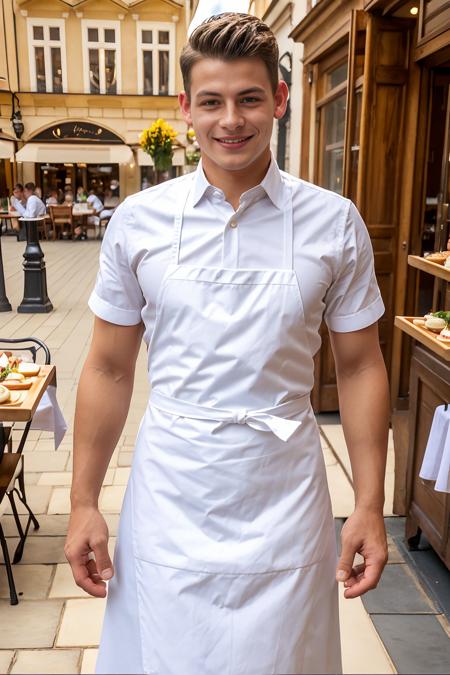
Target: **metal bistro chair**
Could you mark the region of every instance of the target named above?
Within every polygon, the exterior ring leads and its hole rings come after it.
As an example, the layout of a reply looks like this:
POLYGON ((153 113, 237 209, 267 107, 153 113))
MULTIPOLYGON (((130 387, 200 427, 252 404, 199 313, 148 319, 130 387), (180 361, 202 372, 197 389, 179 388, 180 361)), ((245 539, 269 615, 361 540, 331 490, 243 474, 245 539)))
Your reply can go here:
MULTIPOLYGON (((19 542, 13 555, 13 564, 18 563, 22 557, 25 543, 31 523, 35 530, 39 529, 39 523, 26 500, 24 473, 23 449, 33 420, 26 422, 24 428, 17 430, 21 433, 16 452, 13 451, 13 443, 12 432, 15 427, 14 423, 0 423, 0 542, 3 553, 10 593, 10 601, 12 605, 19 604, 15 586, 10 558, 4 533, 1 523, 1 519, 8 506, 7 497, 11 506, 19 537, 19 542), (28 516, 25 528, 24 529, 19 517, 15 500, 15 495, 28 511, 28 516)), ((19 339, 4 339, 0 337, 0 350, 20 353, 29 352, 34 363, 40 361, 48 365, 51 361, 50 351, 45 343, 35 337, 19 339)))

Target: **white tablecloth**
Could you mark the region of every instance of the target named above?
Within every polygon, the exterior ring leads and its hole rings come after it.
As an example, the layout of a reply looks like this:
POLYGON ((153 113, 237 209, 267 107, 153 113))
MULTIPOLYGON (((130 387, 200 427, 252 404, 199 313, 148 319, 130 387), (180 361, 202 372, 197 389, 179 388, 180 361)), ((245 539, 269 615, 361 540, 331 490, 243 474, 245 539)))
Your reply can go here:
POLYGON ((450 407, 446 410, 444 405, 436 407, 422 465, 419 475, 421 478, 435 481, 434 489, 443 492, 450 492, 450 407))
POLYGON ((44 393, 33 417, 31 428, 32 429, 54 432, 55 450, 57 449, 63 439, 67 429, 67 425, 56 398, 56 386, 50 385, 44 393))

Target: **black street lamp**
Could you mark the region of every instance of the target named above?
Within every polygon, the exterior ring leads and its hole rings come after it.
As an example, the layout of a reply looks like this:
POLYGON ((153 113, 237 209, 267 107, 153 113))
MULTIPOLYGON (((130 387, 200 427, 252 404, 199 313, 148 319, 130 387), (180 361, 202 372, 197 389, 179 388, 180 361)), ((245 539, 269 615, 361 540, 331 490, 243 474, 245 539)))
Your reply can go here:
POLYGON ((11 305, 6 295, 5 283, 3 267, 2 251, 1 244, 1 237, 2 233, 1 222, 2 222, 0 218, 0 312, 12 311, 11 305))
POLYGON ((18 219, 25 223, 27 238, 27 244, 23 255, 24 259, 23 267, 24 269, 24 298, 16 310, 20 313, 47 313, 53 310, 53 306, 48 297, 47 291, 46 268, 45 270, 44 254, 40 246, 38 236, 38 223, 44 220, 45 216, 35 218, 22 218, 18 219))
POLYGON ((12 93, 12 115, 10 119, 17 139, 21 138, 24 132, 24 126, 19 106, 19 101, 18 97, 16 93, 12 93), (17 102, 17 111, 16 108, 16 100, 17 102))
MULTIPOLYGON (((277 154, 277 162, 281 170, 285 169, 286 150, 287 126, 290 120, 290 115, 291 111, 290 104, 290 100, 288 99, 286 111, 284 116, 278 120, 278 131, 277 154)), ((290 90, 292 81, 292 56, 290 52, 285 52, 279 59, 278 65, 283 79, 286 83, 290 94, 290 90), (287 60, 289 68, 282 64, 283 60, 287 60)))

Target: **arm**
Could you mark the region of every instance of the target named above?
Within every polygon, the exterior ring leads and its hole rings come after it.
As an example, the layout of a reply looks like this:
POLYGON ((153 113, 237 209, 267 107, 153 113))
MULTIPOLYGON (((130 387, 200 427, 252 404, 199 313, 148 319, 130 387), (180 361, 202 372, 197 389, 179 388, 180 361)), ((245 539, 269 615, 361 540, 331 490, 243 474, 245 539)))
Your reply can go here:
POLYGON ((23 216, 25 213, 26 209, 19 200, 14 197, 14 195, 11 199, 11 203, 14 209, 18 212, 23 216))
POLYGON ((127 416, 133 387, 135 365, 140 345, 143 329, 142 325, 122 326, 110 323, 96 317, 91 347, 81 374, 77 395, 74 429, 73 479, 71 493, 71 513, 65 549, 76 583, 93 596, 103 597, 107 595, 104 580, 113 577, 112 564, 107 550, 108 532, 106 524, 98 509, 98 497, 110 459, 119 438, 127 416), (92 551, 96 561, 87 559, 92 551))
POLYGON ((342 531, 342 550, 337 572, 337 581, 344 581, 346 598, 356 597, 376 587, 387 559, 387 546, 383 515, 385 470, 389 421, 389 393, 386 369, 379 345, 377 323, 364 329, 346 333, 330 331, 331 342, 335 360, 342 424, 351 462, 355 497, 355 511, 347 520, 342 531), (364 557, 364 564, 353 568, 353 561, 356 551, 364 557))

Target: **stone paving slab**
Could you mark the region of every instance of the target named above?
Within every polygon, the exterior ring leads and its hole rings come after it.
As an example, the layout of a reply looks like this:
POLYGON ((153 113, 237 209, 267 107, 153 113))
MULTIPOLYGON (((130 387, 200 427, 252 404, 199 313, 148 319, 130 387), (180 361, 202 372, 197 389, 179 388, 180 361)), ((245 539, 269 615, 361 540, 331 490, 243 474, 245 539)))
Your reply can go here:
MULTIPOLYGON (((46 599, 48 596, 54 573, 54 566, 41 564, 29 565, 15 564, 13 570, 16 591, 20 599, 20 595, 27 599, 46 599)), ((3 564, 0 569, 0 597, 9 599, 10 596, 6 573, 3 564)))
POLYGON ((7 673, 12 662, 15 653, 14 650, 0 650, 0 673, 7 673))
POLYGON ((63 609, 63 602, 58 600, 29 600, 21 599, 18 605, 12 607, 7 600, 0 600, 0 649, 25 648, 49 648, 53 647, 56 633, 63 609))
POLYGON ((450 661, 450 641, 437 618, 431 615, 391 615, 372 615, 372 620, 390 655, 398 673, 419 674, 448 674, 450 661))
POLYGON ((368 593, 362 599, 367 610, 371 615, 376 614, 438 614, 437 610, 430 601, 405 564, 398 564, 394 565, 387 565, 376 590, 368 593))
POLYGON ((99 644, 102 620, 106 603, 106 599, 100 598, 91 598, 87 599, 71 599, 66 601, 64 613, 56 641, 56 646, 60 647, 75 646, 93 647, 99 644))
POLYGON ((19 650, 16 655, 16 660, 10 672, 13 674, 34 674, 39 673, 39 675, 55 674, 60 675, 78 673, 81 661, 81 650, 77 649, 68 650, 66 649, 51 649, 49 650, 19 650))

